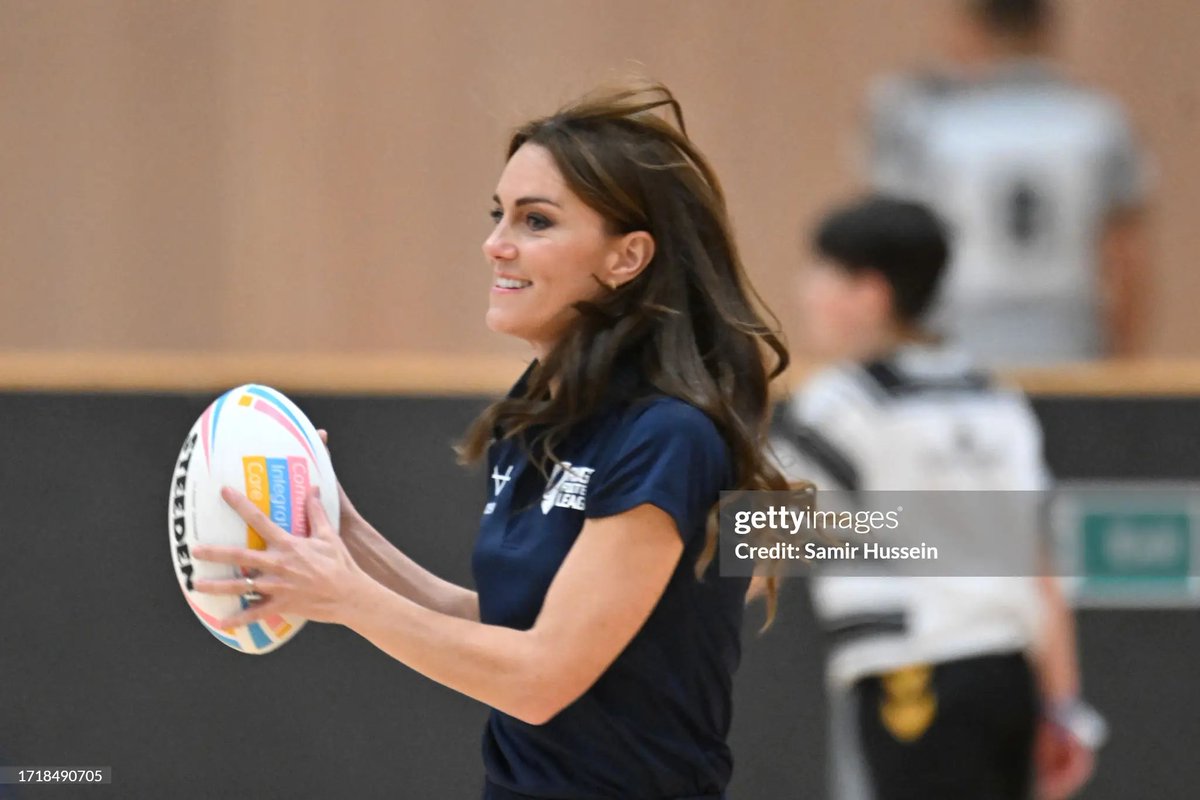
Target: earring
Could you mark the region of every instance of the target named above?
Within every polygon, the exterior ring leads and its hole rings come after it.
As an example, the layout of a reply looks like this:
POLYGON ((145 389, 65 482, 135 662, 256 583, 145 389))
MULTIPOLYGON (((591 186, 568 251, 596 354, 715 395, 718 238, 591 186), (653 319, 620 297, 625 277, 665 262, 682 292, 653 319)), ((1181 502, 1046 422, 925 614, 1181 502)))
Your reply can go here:
POLYGON ((607 284, 609 289, 614 292, 618 287, 618 283, 614 280, 609 280, 607 284))

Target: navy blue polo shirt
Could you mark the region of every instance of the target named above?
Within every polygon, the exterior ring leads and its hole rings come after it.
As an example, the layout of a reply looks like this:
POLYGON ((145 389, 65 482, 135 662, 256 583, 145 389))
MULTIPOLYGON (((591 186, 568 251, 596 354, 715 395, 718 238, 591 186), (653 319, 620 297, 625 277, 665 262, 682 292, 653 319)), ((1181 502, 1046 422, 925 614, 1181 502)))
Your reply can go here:
POLYGON ((730 452, 714 423, 700 410, 676 398, 650 396, 611 405, 574 431, 554 452, 563 463, 544 477, 517 439, 497 440, 489 452, 487 501, 472 561, 482 622, 525 630, 533 626, 550 584, 587 519, 615 515, 649 502, 670 514, 684 543, 683 557, 642 629, 590 689, 544 725, 533 726, 493 709, 482 739, 488 783, 485 797, 500 800, 531 798, 649 800, 719 798, 730 778, 732 759, 726 741, 731 719, 732 676, 740 659, 740 630, 747 579, 720 578, 714 565, 701 581, 695 577, 695 559, 704 546, 707 514, 733 480, 730 452))

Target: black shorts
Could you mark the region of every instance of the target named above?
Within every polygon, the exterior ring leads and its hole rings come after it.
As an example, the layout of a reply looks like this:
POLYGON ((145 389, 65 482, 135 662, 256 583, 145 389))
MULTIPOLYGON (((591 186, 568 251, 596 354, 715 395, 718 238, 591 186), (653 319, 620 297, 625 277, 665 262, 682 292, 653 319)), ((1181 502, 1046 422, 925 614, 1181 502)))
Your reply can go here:
MULTIPOLYGON (((489 781, 485 781, 482 800, 546 800, 540 796, 525 795, 499 786, 489 781)), ((698 795, 691 797, 672 798, 672 800, 727 800, 727 796, 723 793, 719 795, 714 794, 698 795)))
POLYGON ((979 656, 931 665, 918 665, 861 680, 854 686, 852 698, 861 760, 865 763, 865 781, 873 800, 1028 800, 1032 793, 1032 757, 1039 707, 1034 675, 1023 653, 979 656))

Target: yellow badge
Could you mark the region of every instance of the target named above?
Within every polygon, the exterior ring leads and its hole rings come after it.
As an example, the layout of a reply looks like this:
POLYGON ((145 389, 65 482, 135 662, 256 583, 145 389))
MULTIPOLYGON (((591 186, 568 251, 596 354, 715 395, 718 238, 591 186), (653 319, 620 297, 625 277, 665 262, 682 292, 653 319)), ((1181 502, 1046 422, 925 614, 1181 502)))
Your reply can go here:
POLYGON ((885 695, 880 704, 880 718, 885 728, 899 741, 911 742, 921 737, 936 717, 937 699, 931 686, 932 668, 926 665, 914 665, 888 672, 881 678, 885 695))

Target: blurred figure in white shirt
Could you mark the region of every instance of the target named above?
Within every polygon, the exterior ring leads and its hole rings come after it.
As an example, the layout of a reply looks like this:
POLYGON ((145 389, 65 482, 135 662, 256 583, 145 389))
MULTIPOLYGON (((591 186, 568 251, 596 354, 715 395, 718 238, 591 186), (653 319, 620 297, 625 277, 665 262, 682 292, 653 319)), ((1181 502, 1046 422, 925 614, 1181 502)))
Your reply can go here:
POLYGON ((833 362, 776 409, 771 447, 787 478, 816 483, 818 498, 887 491, 923 491, 931 513, 916 528, 920 538, 942 543, 946 558, 982 558, 983 569, 960 560, 937 576, 896 577, 872 565, 818 567, 811 583, 815 609, 827 636, 831 718, 832 796, 838 800, 1023 800, 1069 796, 1090 776, 1099 720, 1081 700, 1072 618, 1054 578, 1037 575, 1033 557, 1026 572, 989 572, 996 549, 1016 547, 1036 556, 1042 545, 1034 502, 1049 482, 1039 424, 1022 392, 1000 385, 959 350, 942 345, 924 332, 921 321, 937 288, 950 253, 943 226, 922 204, 873 196, 830 213, 814 235, 815 264, 805 274, 800 311, 814 347, 833 362), (951 508, 965 497, 978 497, 1005 509, 1016 499, 1016 510, 978 522, 992 507, 955 515, 951 508))
POLYGON ((921 73, 881 80, 872 91, 869 107, 869 181, 877 191, 924 201, 950 226, 956 244, 952 267, 933 308, 930 324, 975 356, 994 366, 1071 361, 1136 354, 1144 323, 1143 300, 1147 278, 1141 231, 1148 173, 1123 110, 1112 97, 1066 78, 1050 60, 1055 32, 1051 0, 938 0, 943 6, 945 64, 921 73))

